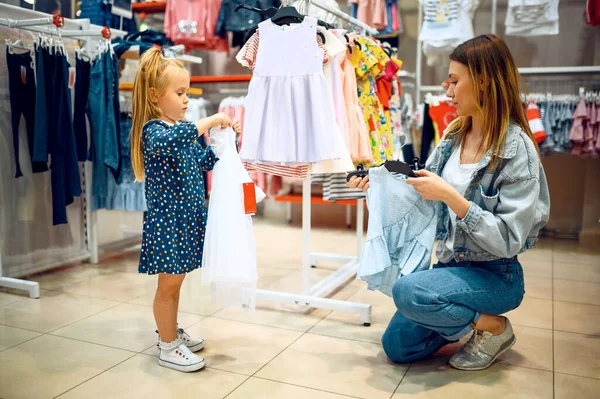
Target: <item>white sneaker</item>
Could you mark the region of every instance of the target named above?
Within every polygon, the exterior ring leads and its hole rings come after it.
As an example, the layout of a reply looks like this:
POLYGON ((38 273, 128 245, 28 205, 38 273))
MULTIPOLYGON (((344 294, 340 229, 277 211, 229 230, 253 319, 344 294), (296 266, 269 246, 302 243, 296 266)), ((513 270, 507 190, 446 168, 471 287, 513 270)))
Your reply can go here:
POLYGON ((189 334, 185 332, 183 328, 178 328, 177 333, 178 331, 178 338, 182 339, 183 343, 189 348, 191 352, 197 352, 205 348, 205 340, 198 338, 192 338, 189 334))
POLYGON ((160 352, 158 363, 161 366, 184 372, 192 372, 202 369, 206 364, 206 360, 192 353, 188 347, 184 344, 180 338, 179 338, 174 341, 169 343, 159 342, 160 352))
MULTIPOLYGON (((178 328, 177 330, 178 338, 181 339, 184 344, 193 352, 197 352, 205 348, 205 340, 198 338, 192 338, 189 334, 185 332, 183 328, 178 328)), ((158 330, 155 331, 158 335, 158 341, 157 346, 160 346, 161 339, 158 330)))

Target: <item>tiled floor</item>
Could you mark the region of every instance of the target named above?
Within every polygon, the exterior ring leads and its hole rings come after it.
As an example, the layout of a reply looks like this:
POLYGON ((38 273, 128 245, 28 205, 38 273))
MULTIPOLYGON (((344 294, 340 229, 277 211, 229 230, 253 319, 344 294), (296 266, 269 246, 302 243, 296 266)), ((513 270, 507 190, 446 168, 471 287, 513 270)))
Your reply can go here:
MULTIPOLYGON (((95 265, 83 265, 30 277, 41 284, 42 298, 35 300, 11 290, 0 290, 0 398, 204 398, 246 399, 251 398, 317 399, 422 397, 427 398, 597 398, 600 391, 600 255, 580 250, 574 242, 543 240, 538 250, 526 253, 521 258, 525 270, 527 294, 520 308, 509 314, 517 334, 517 344, 489 369, 481 372, 462 372, 449 367, 446 360, 458 349, 457 345, 446 347, 430 359, 412 364, 391 364, 383 353, 380 338, 394 312, 394 303, 381 293, 367 291, 363 282, 354 281, 336 294, 336 299, 373 304, 372 327, 363 327, 357 315, 321 310, 308 311, 270 302, 260 302, 255 313, 219 308, 211 304, 207 288, 200 285, 200 270, 186 278, 181 296, 179 321, 189 332, 207 339, 207 347, 201 354, 208 360, 208 368, 196 373, 184 374, 157 366, 152 305, 156 278, 136 274, 136 254, 95 265)), ((259 260, 261 288, 300 292, 301 229, 259 219, 255 224, 259 260)), ((316 229, 313 233, 313 250, 352 254, 356 244, 352 231, 316 229)), ((312 270, 313 282, 331 273, 332 265, 326 264, 312 270)))

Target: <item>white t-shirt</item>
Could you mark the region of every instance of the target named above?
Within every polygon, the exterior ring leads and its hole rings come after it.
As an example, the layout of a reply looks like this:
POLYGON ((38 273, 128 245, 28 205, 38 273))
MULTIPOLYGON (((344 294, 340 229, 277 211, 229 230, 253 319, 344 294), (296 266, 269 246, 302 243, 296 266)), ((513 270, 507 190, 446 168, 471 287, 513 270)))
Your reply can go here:
MULTIPOLYGON (((473 178, 473 174, 477 169, 477 163, 471 164, 462 164, 459 162, 462 145, 456 147, 444 168, 442 172, 442 178, 455 188, 460 194, 464 196, 465 192, 473 178)), ((449 229, 448 231, 449 237, 445 244, 447 248, 452 251, 454 250, 454 240, 456 229, 456 223, 457 215, 449 206, 448 208, 450 223, 449 229)))

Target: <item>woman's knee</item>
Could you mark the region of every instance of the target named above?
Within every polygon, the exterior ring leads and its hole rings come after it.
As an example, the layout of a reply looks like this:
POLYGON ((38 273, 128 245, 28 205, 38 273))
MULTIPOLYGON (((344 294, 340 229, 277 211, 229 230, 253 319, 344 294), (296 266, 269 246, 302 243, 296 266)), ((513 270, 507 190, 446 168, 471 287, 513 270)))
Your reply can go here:
POLYGON ((402 336, 397 333, 386 331, 382 337, 382 345, 385 353, 389 360, 395 363, 407 363, 423 359, 429 356, 430 354, 424 350, 418 350, 414 347, 403 345, 402 336))
POLYGON ((397 280, 393 285, 392 294, 394 302, 397 308, 402 314, 406 315, 414 307, 417 302, 418 298, 416 297, 415 286, 412 279, 408 276, 404 276, 397 280))

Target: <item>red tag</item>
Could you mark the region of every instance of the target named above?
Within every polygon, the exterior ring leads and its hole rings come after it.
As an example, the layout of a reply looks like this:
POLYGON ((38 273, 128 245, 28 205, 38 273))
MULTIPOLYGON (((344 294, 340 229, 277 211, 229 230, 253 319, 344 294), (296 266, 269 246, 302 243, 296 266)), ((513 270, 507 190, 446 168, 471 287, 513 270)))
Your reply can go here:
POLYGON ((75 83, 76 77, 76 71, 74 67, 70 67, 69 70, 69 83, 68 87, 71 89, 73 88, 75 83))
POLYGON ((253 182, 243 183, 242 182, 244 200, 244 204, 245 214, 252 215, 256 214, 257 210, 256 195, 255 190, 255 186, 253 182))
POLYGON ((21 80, 23 85, 27 84, 27 70, 26 66, 21 65, 21 80))

